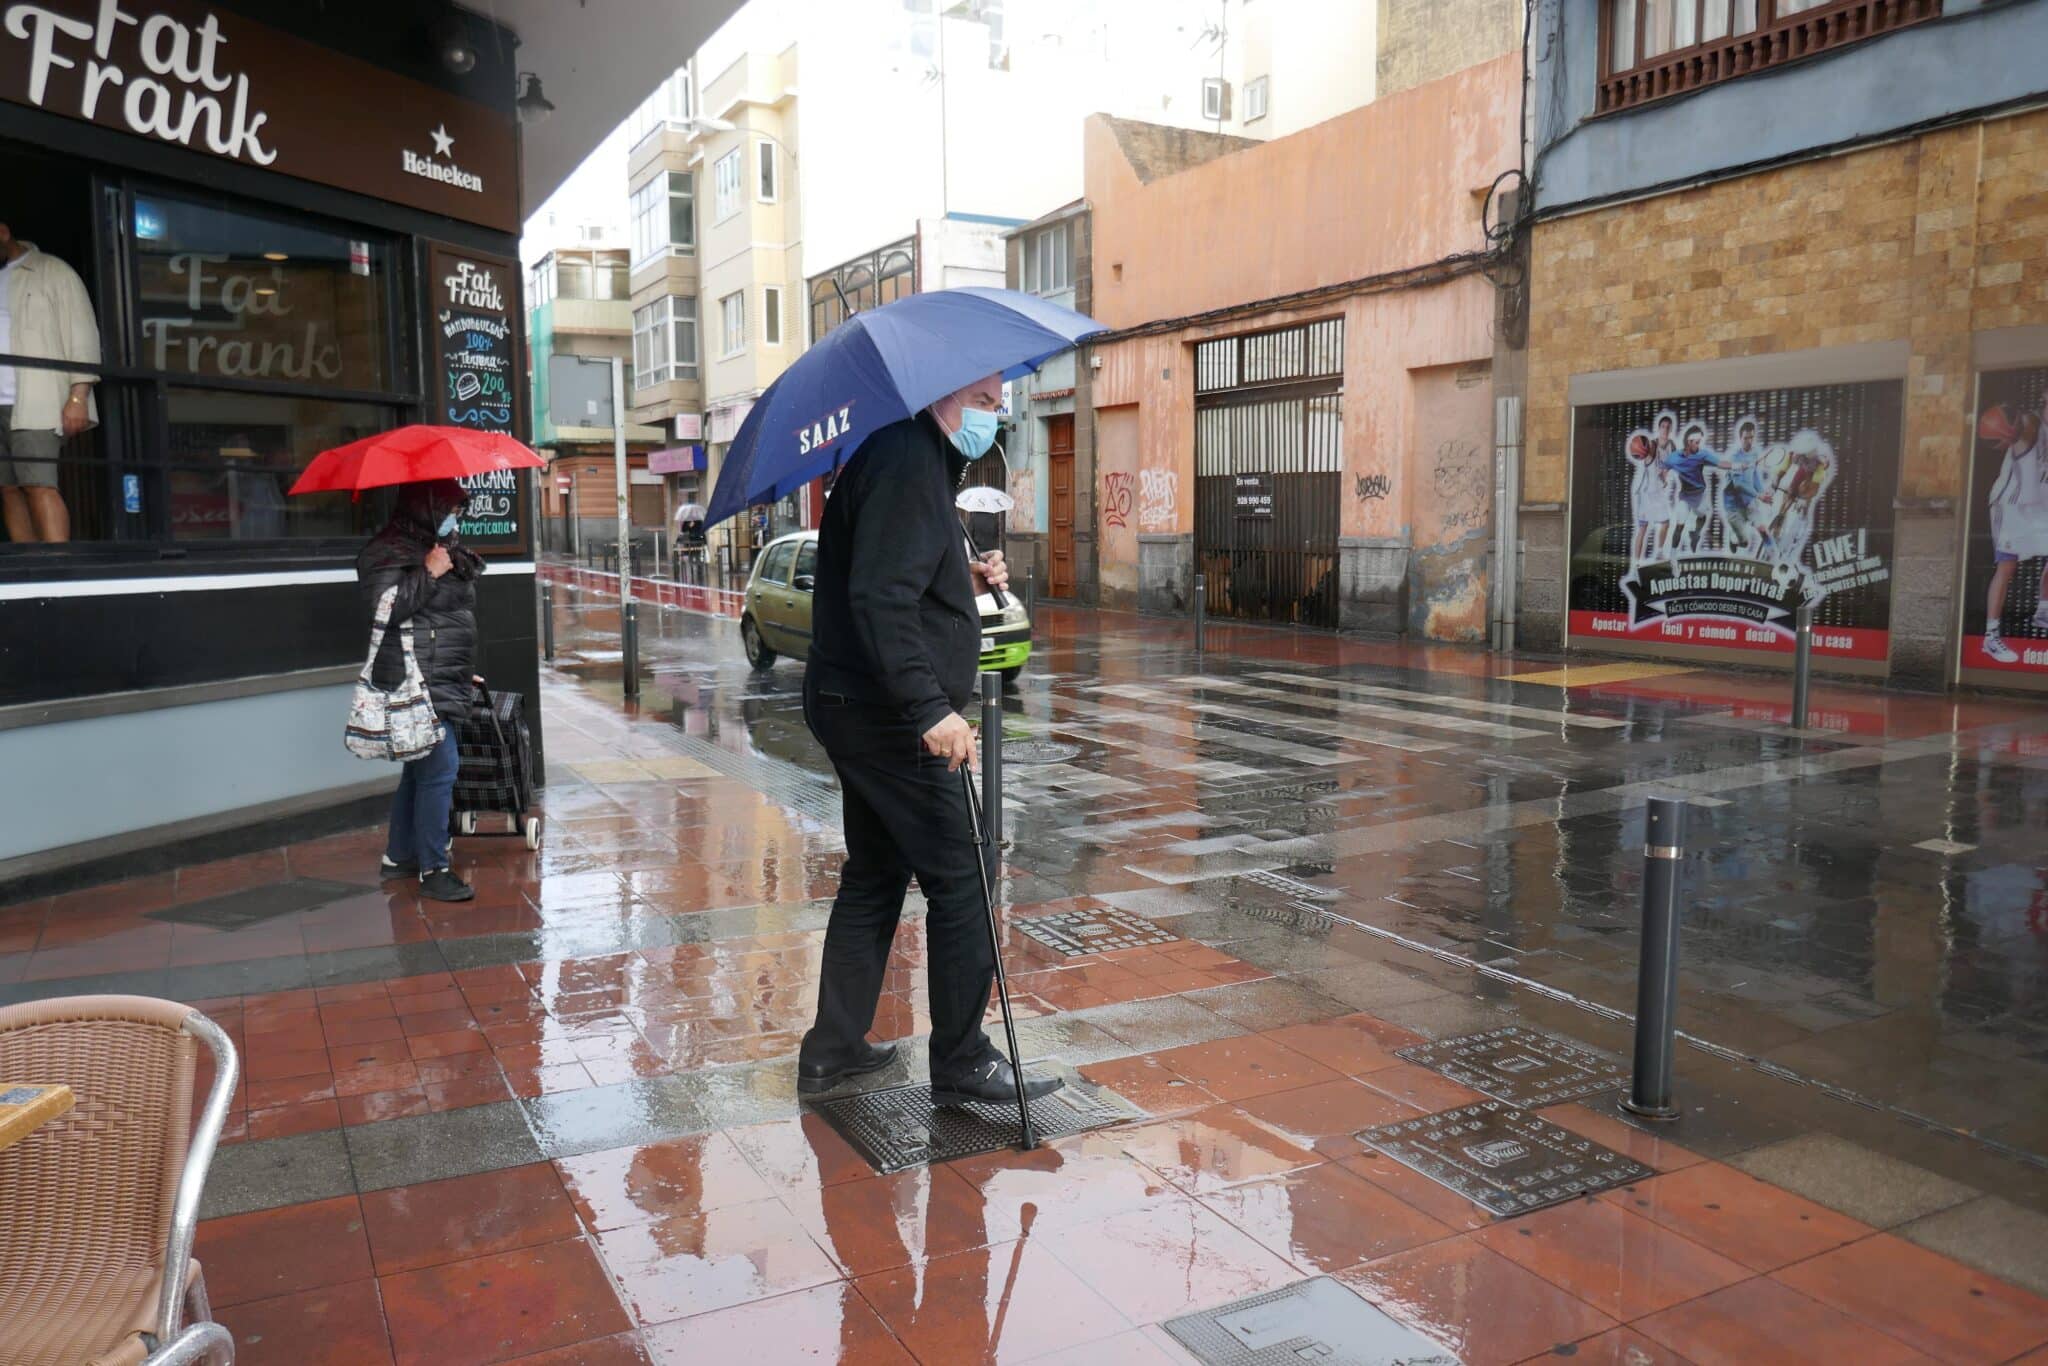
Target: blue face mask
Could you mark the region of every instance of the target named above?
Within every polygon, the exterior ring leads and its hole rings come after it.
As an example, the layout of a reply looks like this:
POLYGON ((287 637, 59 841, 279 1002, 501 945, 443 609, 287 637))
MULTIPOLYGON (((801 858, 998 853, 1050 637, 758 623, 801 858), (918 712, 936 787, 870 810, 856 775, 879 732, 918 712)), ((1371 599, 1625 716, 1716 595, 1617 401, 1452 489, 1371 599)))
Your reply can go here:
POLYGON ((451 511, 437 527, 437 536, 444 538, 452 535, 457 531, 459 524, 459 518, 457 513, 451 511))
POLYGON ((960 413, 960 426, 948 434, 952 444, 957 451, 971 460, 978 459, 987 453, 992 446, 998 433, 1000 424, 996 414, 978 409, 963 407, 960 413))

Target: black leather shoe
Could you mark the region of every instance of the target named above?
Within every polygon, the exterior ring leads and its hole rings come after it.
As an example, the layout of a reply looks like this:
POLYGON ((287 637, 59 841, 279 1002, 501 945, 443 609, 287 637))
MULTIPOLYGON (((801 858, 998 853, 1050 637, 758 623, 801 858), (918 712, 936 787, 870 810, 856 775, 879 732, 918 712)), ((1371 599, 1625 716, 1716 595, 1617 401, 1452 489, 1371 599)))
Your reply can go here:
POLYGON ((465 902, 474 898, 474 890, 447 867, 423 874, 420 883, 420 894, 427 899, 443 902, 465 902))
POLYGON ((387 857, 380 857, 380 880, 385 881, 418 876, 420 870, 418 860, 395 862, 387 857))
MULTIPOLYGON (((933 1104, 940 1107, 959 1107, 973 1102, 1014 1103, 1018 1092, 1015 1073, 1009 1060, 992 1052, 966 1074, 944 1077, 934 1077, 932 1085, 933 1104)), ((1031 1077, 1027 1072, 1023 1089, 1028 1102, 1060 1089, 1064 1083, 1060 1077, 1031 1077)))
POLYGON ((863 1041, 858 1052, 849 1058, 826 1064, 799 1061, 798 1092, 803 1095, 819 1094, 833 1089, 851 1079, 882 1069, 895 1060, 898 1051, 895 1043, 875 1045, 863 1041))

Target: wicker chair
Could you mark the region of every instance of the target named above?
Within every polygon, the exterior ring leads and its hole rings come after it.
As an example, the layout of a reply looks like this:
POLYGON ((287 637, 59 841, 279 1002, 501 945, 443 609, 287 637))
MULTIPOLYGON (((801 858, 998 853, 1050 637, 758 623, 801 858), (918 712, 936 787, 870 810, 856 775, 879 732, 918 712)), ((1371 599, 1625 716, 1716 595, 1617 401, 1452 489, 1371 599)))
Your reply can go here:
POLYGON ((236 1082, 237 1060, 231 1040, 211 1021, 191 1007, 144 997, 86 996, 32 1002, 0 1009, 0 1078, 70 1086, 75 1108, 0 1154, 0 1354, 10 1366, 179 1366, 233 1362, 233 1335, 211 1319, 199 1266, 190 1256, 204 1181, 236 1082), (198 1047, 202 1042, 212 1053, 215 1076, 197 1129, 191 1119, 198 1047))

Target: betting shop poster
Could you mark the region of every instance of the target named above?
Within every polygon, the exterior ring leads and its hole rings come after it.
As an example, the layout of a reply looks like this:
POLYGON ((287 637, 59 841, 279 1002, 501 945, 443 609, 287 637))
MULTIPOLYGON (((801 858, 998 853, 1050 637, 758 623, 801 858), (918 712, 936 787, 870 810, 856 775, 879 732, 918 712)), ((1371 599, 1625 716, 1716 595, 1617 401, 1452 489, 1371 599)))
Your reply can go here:
POLYGON ((1962 668, 2048 679, 2048 594, 2042 581, 2048 573, 2048 367, 1984 373, 1980 378, 1970 496, 1972 501, 1963 608, 1962 668))
POLYGON ((1881 661, 1888 655, 1893 501, 1901 447, 1902 385, 1888 381, 1587 406, 1575 410, 1569 632, 1578 641, 1632 646, 1687 645, 1778 652, 1794 650, 1797 607, 1813 605, 1815 655, 1881 661))

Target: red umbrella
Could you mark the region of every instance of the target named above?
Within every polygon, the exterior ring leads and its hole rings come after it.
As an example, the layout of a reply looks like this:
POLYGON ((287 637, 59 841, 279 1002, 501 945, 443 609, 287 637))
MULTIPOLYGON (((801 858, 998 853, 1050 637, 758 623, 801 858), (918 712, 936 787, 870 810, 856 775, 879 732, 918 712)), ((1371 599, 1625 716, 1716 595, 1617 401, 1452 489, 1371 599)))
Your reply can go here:
POLYGON ((317 455, 291 489, 291 494, 337 491, 358 492, 367 488, 461 477, 511 469, 544 467, 544 460, 520 441, 502 433, 447 426, 414 424, 356 441, 317 455))

